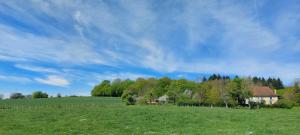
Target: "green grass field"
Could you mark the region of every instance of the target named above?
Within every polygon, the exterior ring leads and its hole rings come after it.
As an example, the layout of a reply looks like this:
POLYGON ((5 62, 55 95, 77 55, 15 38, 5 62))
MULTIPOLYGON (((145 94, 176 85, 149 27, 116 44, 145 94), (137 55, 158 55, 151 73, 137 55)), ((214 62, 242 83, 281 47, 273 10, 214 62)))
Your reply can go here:
POLYGON ((103 134, 107 135, 114 134, 159 134, 163 135, 174 134, 203 134, 242 135, 271 134, 284 135, 282 134, 293 135, 300 134, 300 108, 286 109, 262 109, 258 110, 238 109, 215 108, 201 107, 180 107, 171 105, 125 106, 119 98, 103 98, 80 97, 76 98, 64 98, 42 99, 10 100, 6 100, 0 101, 0 135, 16 135, 49 134, 53 135, 68 134, 81 134, 86 135, 103 134))

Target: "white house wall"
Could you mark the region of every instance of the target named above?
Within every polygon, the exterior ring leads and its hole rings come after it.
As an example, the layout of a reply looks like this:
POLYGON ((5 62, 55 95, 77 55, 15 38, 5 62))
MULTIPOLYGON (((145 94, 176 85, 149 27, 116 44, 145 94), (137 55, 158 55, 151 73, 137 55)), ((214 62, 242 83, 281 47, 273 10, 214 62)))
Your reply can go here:
POLYGON ((272 97, 272 99, 269 97, 252 97, 248 99, 246 99, 246 104, 250 103, 249 102, 249 100, 253 102, 259 103, 258 102, 264 101, 266 105, 268 105, 276 103, 278 101, 278 97, 272 97))

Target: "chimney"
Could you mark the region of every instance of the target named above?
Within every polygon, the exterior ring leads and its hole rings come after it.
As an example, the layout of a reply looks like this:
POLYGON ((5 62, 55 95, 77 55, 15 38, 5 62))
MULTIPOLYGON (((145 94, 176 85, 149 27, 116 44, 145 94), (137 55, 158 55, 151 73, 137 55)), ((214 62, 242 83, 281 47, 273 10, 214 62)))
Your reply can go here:
POLYGON ((275 95, 277 95, 277 90, 275 88, 274 91, 275 95))

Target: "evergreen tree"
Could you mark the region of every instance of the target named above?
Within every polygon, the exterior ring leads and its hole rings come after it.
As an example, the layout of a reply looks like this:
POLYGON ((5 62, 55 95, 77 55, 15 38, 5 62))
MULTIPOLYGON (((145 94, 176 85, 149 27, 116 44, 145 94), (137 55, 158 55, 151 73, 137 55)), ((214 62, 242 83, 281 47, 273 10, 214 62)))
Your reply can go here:
POLYGON ((257 78, 256 76, 252 78, 253 83, 256 84, 259 82, 259 78, 257 78))
POLYGON ((206 82, 207 81, 206 77, 203 77, 202 82, 206 82))
POLYGON ((279 77, 277 80, 278 85, 277 83, 277 89, 284 89, 284 87, 283 83, 279 77))
POLYGON ((262 76, 261 81, 262 86, 267 86, 267 83, 264 77, 263 78, 262 76))
POLYGON ((217 79, 217 75, 215 74, 214 74, 210 76, 208 80, 216 80, 217 79))

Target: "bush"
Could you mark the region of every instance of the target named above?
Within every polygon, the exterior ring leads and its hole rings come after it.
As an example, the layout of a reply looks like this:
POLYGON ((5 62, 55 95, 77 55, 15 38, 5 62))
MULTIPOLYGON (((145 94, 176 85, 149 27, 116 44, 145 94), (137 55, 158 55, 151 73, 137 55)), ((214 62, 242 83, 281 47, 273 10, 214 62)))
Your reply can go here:
POLYGON ((40 91, 37 91, 32 94, 32 98, 48 98, 48 94, 46 93, 44 93, 40 91))
POLYGON ((143 105, 147 104, 147 99, 146 99, 142 97, 138 98, 137 99, 137 104, 143 105))
POLYGON ((258 102, 249 101, 249 103, 251 107, 251 109, 257 109, 261 107, 265 107, 266 106, 264 101, 258 102))
POLYGON ((284 108, 290 109, 294 107, 296 103, 290 100, 284 99, 279 100, 276 104, 274 104, 275 107, 284 108))
POLYGON ((136 102, 136 96, 132 93, 127 91, 123 93, 121 99, 122 97, 122 100, 126 102, 126 105, 134 105, 136 102))
POLYGON ((21 93, 14 93, 10 95, 10 99, 22 99, 26 97, 21 93))
POLYGON ((196 100, 194 99, 179 99, 176 104, 179 106, 201 106, 202 104, 196 100))

